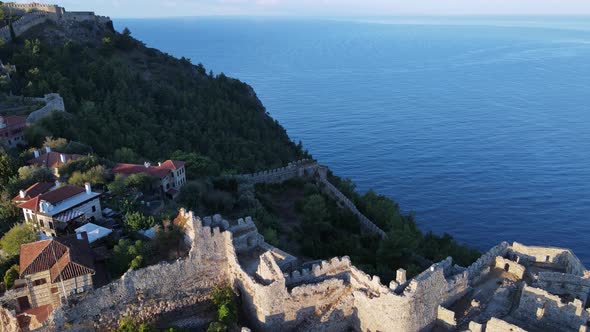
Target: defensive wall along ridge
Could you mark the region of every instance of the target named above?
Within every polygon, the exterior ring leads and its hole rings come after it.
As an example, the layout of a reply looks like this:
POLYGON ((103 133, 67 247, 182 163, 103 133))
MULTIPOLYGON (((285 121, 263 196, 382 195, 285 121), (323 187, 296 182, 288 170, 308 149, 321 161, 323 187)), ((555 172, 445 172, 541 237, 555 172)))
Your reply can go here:
MULTIPOLYGON (((81 22, 84 21, 92 21, 103 24, 110 22, 110 18, 96 15, 94 12, 79 12, 81 11, 68 12, 62 7, 56 5, 52 5, 36 3, 30 3, 22 4, 10 2, 0 5, 7 13, 22 15, 19 19, 11 23, 14 33, 17 38, 30 29, 36 26, 50 21, 59 24, 67 24, 73 21, 81 22)), ((12 39, 9 25, 0 28, 0 37, 7 41, 12 39)))
MULTIPOLYGON (((428 331, 436 328, 451 331, 507 331, 532 331, 555 327, 562 331, 582 331, 588 322, 589 313, 584 307, 588 296, 564 303, 564 298, 540 288, 523 284, 509 314, 486 316, 484 321, 475 316, 460 321, 454 305, 480 291, 477 287, 500 272, 507 273, 506 266, 497 266, 508 260, 528 269, 541 261, 529 261, 532 252, 543 253, 543 260, 562 260, 551 266, 560 268, 568 276, 558 280, 569 288, 572 275, 587 281, 588 273, 567 249, 531 247, 503 242, 493 248, 472 265, 466 268, 454 265, 451 257, 435 264, 408 281, 404 271, 400 269, 395 280, 384 286, 378 277, 368 275, 353 265, 348 257, 337 257, 305 268, 283 263, 293 257, 264 242, 251 218, 231 223, 219 217, 199 219, 190 211, 181 210, 174 222, 183 227, 186 243, 191 246, 188 256, 171 263, 164 263, 128 272, 119 280, 94 291, 81 301, 56 310, 44 330, 92 331, 114 329, 121 317, 130 316, 145 322, 181 312, 189 313, 194 322, 206 322, 212 318, 211 311, 203 310, 207 305, 212 287, 227 281, 236 289, 248 325, 256 331, 339 331, 351 329, 357 331, 428 331)), ((1 309, 0 324, 4 331, 18 331, 9 328, 14 317, 10 309, 1 309)), ((512 275, 511 281, 520 279, 512 275)))
POLYGON ((339 191, 337 187, 330 183, 327 176, 328 172, 328 168, 319 164, 313 160, 303 159, 298 161, 289 163, 287 166, 275 169, 248 174, 241 174, 234 177, 250 184, 267 183, 280 183, 296 177, 305 177, 314 179, 323 185, 323 189, 330 195, 335 198, 343 205, 351 211, 359 220, 363 230, 383 237, 387 234, 374 223, 360 212, 353 202, 341 192, 339 191))

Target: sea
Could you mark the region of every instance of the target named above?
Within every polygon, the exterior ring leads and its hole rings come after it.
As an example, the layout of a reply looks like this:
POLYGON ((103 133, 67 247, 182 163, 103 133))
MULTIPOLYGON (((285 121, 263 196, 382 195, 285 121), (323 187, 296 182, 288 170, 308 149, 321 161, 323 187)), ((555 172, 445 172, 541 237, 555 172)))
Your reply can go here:
POLYGON ((129 28, 134 36, 147 44, 177 57, 186 57, 217 74, 222 72, 252 85, 270 115, 284 126, 293 140, 302 142, 312 155, 340 176, 351 178, 361 192, 372 189, 397 201, 404 212, 414 212, 420 228, 440 234, 448 233, 461 242, 484 251, 502 241, 516 241, 530 245, 569 247, 590 268, 590 76, 590 17, 482 17, 386 17, 352 18, 222 17, 202 17, 155 19, 114 19, 115 29, 129 28))

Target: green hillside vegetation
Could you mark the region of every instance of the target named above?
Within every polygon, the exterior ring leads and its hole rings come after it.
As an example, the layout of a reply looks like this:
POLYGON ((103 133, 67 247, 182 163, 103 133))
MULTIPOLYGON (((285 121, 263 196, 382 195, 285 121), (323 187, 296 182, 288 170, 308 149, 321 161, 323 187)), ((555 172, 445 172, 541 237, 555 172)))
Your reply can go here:
POLYGON ((312 183, 297 179, 278 184, 256 186, 256 196, 263 206, 255 211, 256 220, 266 240, 295 255, 313 259, 328 259, 332 257, 348 255, 356 266, 371 274, 379 275, 386 284, 395 277, 395 272, 399 267, 408 270, 408 276, 413 276, 432 263, 452 256, 457 264, 467 267, 479 257, 480 253, 456 242, 450 235, 437 236, 431 233, 425 234, 418 229, 412 214, 403 214, 396 203, 390 199, 371 191, 361 195, 355 192, 353 184, 349 180, 343 181, 336 177, 331 178, 351 197, 366 216, 378 223, 380 227, 388 232, 387 239, 382 239, 376 235, 362 234, 360 222, 349 210, 340 208, 334 199, 321 192, 321 188, 312 183))
MULTIPOLYGON (((296 179, 279 185, 262 185, 252 189, 222 175, 251 172, 285 165, 290 161, 308 156, 300 144, 292 143, 282 127, 269 116, 251 88, 238 80, 209 73, 200 65, 192 65, 188 59, 177 59, 145 46, 126 31, 122 34, 82 23, 75 29, 97 36, 91 40, 76 38, 79 34, 48 23, 34 29, 14 43, 0 45, 0 58, 18 66, 10 85, 3 87, 6 95, 10 90, 14 95, 38 96, 57 91, 64 99, 68 113, 57 113, 28 128, 26 136, 31 147, 50 146, 53 151, 83 154, 84 158, 61 166, 59 170, 65 181, 78 186, 89 180, 94 188, 107 189, 112 193, 103 199, 102 205, 122 212, 126 221, 124 230, 128 233, 165 221, 167 217, 146 215, 132 198, 136 192, 152 187, 153 179, 147 176, 117 177, 109 169, 117 162, 141 163, 145 160, 157 161, 171 158, 186 161, 188 183, 182 189, 178 201, 167 203, 165 212, 172 214, 180 207, 189 208, 201 216, 221 213, 229 219, 252 215, 266 241, 295 255, 310 259, 320 259, 349 255, 355 265, 369 273, 379 275, 385 283, 392 279, 397 268, 404 267, 411 277, 432 262, 452 256, 459 265, 468 266, 480 253, 459 244, 448 235, 439 236, 419 231, 412 214, 403 214, 396 202, 373 191, 357 194, 353 182, 330 175, 330 181, 349 197, 366 216, 389 234, 386 239, 362 233, 359 221, 350 211, 341 208, 315 184, 296 179)), ((10 201, 18 191, 38 181, 54 181, 47 170, 23 165, 32 155, 32 148, 23 151, 15 150, 0 154, 0 236, 22 219, 22 214, 10 201)), ((139 243, 117 243, 121 261, 111 262, 114 275, 149 264, 159 257, 152 252, 167 253, 165 248, 176 248, 177 229, 161 236, 155 243, 173 243, 156 251, 139 243)), ((0 246, 11 250, 32 239, 25 234, 0 246)), ((0 260, 0 275, 16 262, 14 255, 0 260)), ((180 256, 174 252, 169 257, 180 256)))
POLYGON ((143 158, 152 160, 167 158, 177 151, 201 162, 197 170, 212 173, 239 171, 243 172, 283 165, 304 155, 301 147, 291 142, 284 129, 268 115, 252 89, 246 84, 221 74, 207 73, 203 65, 193 65, 187 58, 177 59, 156 50, 145 47, 142 43, 132 38, 128 29, 122 34, 80 23, 76 29, 85 29, 96 34, 96 40, 76 40, 74 31, 71 38, 52 38, 68 32, 57 26, 48 23, 34 29, 16 42, 0 46, 0 58, 17 66, 17 73, 13 74, 11 84, 3 89, 5 93, 11 90, 15 95, 42 96, 49 92, 58 92, 65 99, 67 114, 59 114, 43 121, 29 131, 27 137, 32 145, 40 145, 46 136, 62 137, 87 144, 100 156, 118 161, 137 161, 143 158))

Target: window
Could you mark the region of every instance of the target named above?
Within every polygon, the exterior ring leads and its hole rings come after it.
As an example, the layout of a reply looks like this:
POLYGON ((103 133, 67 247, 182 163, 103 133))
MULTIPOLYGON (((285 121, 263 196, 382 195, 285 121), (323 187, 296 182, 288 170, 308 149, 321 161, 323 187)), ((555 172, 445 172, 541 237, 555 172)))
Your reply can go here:
POLYGON ((41 227, 45 227, 44 222, 43 220, 39 220, 39 224, 41 227))
POLYGON ((96 206, 92 206, 92 212, 96 212, 96 206))
POLYGON ((54 294, 58 293, 58 287, 52 287, 51 289, 51 293, 54 294))
POLYGON ((50 221, 48 224, 49 224, 50 229, 52 229, 53 231, 54 227, 53 222, 50 221))
POLYGON ((33 286, 37 286, 42 285, 46 283, 46 279, 38 279, 33 281, 33 286))

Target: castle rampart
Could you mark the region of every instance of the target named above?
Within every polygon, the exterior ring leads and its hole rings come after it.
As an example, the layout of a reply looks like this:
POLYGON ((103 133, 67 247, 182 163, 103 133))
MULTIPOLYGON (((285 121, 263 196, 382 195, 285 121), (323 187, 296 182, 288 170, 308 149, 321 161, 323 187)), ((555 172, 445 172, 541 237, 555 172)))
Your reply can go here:
POLYGON ((534 246, 527 246, 514 241, 511 247, 511 253, 519 257, 519 262, 525 262, 529 264, 536 263, 542 263, 558 265, 563 267, 568 274, 583 275, 585 270, 584 266, 574 254, 569 249, 559 248, 553 248, 534 246))
MULTIPOLYGON (((62 7, 55 5, 51 5, 35 3, 20 4, 16 3, 5 3, 0 6, 11 12, 22 15, 21 17, 12 23, 13 30, 16 37, 20 36, 30 29, 38 25, 51 21, 58 24, 66 25, 72 22, 93 21, 102 24, 106 24, 110 22, 110 18, 96 15, 92 12, 68 12, 62 7)), ((0 37, 6 41, 10 41, 12 39, 9 26, 0 27, 0 37)))
POLYGON ((318 164, 314 161, 308 159, 305 159, 290 163, 285 167, 249 174, 237 175, 234 177, 250 184, 267 183, 280 183, 296 177, 315 177, 323 185, 326 192, 334 197, 357 217, 363 230, 383 237, 387 234, 359 211, 353 202, 328 181, 327 176, 327 168, 318 164))
POLYGON ((590 318, 581 301, 576 299, 573 302, 563 303, 559 296, 551 294, 544 290, 525 285, 521 295, 519 305, 516 311, 516 315, 522 319, 534 322, 535 325, 541 324, 547 326, 560 327, 559 330, 565 330, 578 331, 581 325, 586 325, 590 318))
MULTIPOLYGON (((264 242, 254 246, 236 247, 234 233, 207 226, 192 213, 181 209, 175 223, 183 226, 187 242, 192 246, 188 257, 169 264, 164 263, 128 272, 119 280, 92 292, 88 297, 72 307, 62 307, 55 312, 49 329, 62 330, 67 322, 71 331, 86 331, 116 327, 118 319, 124 316, 132 316, 142 321, 201 305, 208 300, 212 286, 228 281, 237 289, 249 326, 259 331, 319 331, 366 330, 375 331, 428 331, 438 323, 451 328, 458 322, 446 305, 454 302, 471 289, 472 277, 479 278, 481 274, 473 272, 476 267, 487 270, 499 260, 503 263, 509 246, 503 243, 493 248, 478 261, 467 269, 456 266, 450 257, 435 264, 409 281, 405 280, 404 270, 399 271, 397 280, 386 287, 377 276, 370 276, 353 266, 348 257, 336 258, 313 265, 311 269, 286 272, 279 265, 280 255, 264 242), (255 263, 252 268, 244 268, 244 257, 253 258, 245 264, 255 263)), ((580 300, 564 304, 558 296, 536 288, 524 286, 517 311, 518 317, 536 315, 536 322, 550 326, 563 320, 568 320, 568 329, 585 324, 589 317, 580 300)), ((494 318, 485 324, 474 322, 469 327, 498 331, 511 323, 494 318)), ((251 223, 249 217, 234 227, 240 232, 251 223)))

